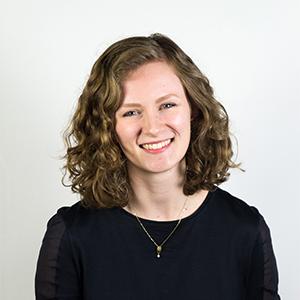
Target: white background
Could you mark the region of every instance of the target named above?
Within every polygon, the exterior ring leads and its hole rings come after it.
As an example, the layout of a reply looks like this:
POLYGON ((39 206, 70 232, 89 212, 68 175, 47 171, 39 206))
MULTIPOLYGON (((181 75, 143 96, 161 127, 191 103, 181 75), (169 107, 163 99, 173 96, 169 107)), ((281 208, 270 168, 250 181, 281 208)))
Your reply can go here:
POLYGON ((250 204, 256 206, 264 217, 271 230, 273 245, 279 270, 279 289, 282 299, 300 300, 300 276, 299 169, 300 165, 299 124, 300 66, 299 62, 300 44, 300 1, 243 1, 239 0, 215 1, 183 1, 179 4, 173 1, 34 1, 0 1, 0 30, 1 34, 0 67, 0 121, 1 137, 0 142, 1 248, 1 299, 33 299, 36 262, 47 220, 62 206, 73 204, 79 198, 60 184, 62 162, 58 158, 65 153, 61 134, 66 125, 94 62, 109 45, 122 38, 159 32, 168 35, 189 55, 210 80, 217 98, 226 108, 231 119, 231 130, 237 138, 239 148, 237 161, 242 161, 246 174, 234 169, 229 182, 220 186, 250 204))

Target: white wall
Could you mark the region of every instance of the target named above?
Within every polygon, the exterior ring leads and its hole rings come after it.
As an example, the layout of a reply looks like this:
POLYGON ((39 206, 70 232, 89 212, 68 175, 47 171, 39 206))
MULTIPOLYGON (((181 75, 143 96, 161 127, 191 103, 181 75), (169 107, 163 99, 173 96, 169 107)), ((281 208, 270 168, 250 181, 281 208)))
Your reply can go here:
POLYGON ((300 66, 299 62, 300 40, 299 1, 254 0, 250 1, 231 0, 223 1, 184 1, 180 5, 170 1, 53 1, 32 0, 22 1, 1 1, 0 18, 1 45, 0 52, 0 102, 0 121, 1 137, 0 141, 1 245, 1 299, 34 299, 33 284, 38 252, 48 219, 61 206, 72 204, 79 199, 60 183, 62 162, 57 159, 63 152, 61 133, 69 118, 93 63, 103 50, 116 40, 133 35, 148 35, 154 32, 161 32, 171 37, 189 54, 211 81, 218 99, 224 104, 231 118, 231 127, 239 142, 238 160, 243 162, 246 173, 234 170, 229 182, 221 186, 259 209, 270 227, 280 275, 280 292, 282 299, 297 300, 300 294, 299 281, 300 266, 299 179, 299 127, 300 66))

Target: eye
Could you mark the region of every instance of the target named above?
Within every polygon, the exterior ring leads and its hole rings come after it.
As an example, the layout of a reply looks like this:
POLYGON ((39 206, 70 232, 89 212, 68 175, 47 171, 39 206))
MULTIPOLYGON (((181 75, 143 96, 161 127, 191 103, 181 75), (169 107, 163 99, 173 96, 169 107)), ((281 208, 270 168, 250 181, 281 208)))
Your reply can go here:
POLYGON ((161 105, 166 108, 170 108, 176 106, 176 104, 174 103, 166 103, 161 105))
POLYGON ((132 113, 137 113, 137 111, 129 111, 125 113, 124 112, 123 117, 132 117, 130 116, 136 115, 132 113))

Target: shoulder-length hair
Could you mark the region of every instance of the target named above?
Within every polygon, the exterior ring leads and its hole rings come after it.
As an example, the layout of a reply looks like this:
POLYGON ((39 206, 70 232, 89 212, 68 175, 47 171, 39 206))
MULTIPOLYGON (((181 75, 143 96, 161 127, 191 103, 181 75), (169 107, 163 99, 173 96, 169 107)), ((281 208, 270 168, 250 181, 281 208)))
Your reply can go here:
POLYGON ((162 61, 167 63, 171 66, 183 85, 186 96, 192 107, 191 135, 190 144, 185 156, 186 162, 186 169, 184 178, 183 191, 185 195, 191 195, 201 189, 214 190, 216 186, 227 180, 229 176, 228 168, 239 168, 240 164, 236 164, 231 160, 233 153, 230 136, 228 115, 224 107, 214 97, 213 90, 208 81, 189 56, 173 41, 169 37, 156 33, 147 37, 143 36, 129 37, 116 42, 106 49, 93 66, 89 77, 77 104, 75 112, 64 134, 64 139, 67 149, 64 156, 65 162, 62 183, 66 186, 70 186, 72 191, 80 194, 82 203, 84 207, 105 208, 128 205, 129 196, 133 193, 129 180, 126 164, 127 160, 120 146, 115 130, 115 113, 121 105, 123 96, 122 84, 128 75, 139 67, 147 63, 155 61, 162 61), (63 183, 68 172, 70 184, 63 183))

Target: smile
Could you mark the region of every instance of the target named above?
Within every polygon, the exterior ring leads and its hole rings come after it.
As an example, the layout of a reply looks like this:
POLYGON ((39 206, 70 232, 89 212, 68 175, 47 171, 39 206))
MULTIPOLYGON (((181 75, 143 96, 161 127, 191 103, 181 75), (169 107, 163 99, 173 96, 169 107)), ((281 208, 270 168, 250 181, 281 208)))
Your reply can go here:
POLYGON ((150 149, 152 150, 156 150, 161 149, 165 147, 171 143, 172 139, 167 139, 169 140, 165 140, 165 141, 153 144, 144 144, 139 147, 141 147, 148 150, 150 149))
POLYGON ((174 139, 174 138, 166 140, 165 141, 153 144, 146 144, 140 145, 140 148, 144 149, 142 150, 144 151, 151 154, 158 154, 163 152, 167 150, 171 145, 174 139))

